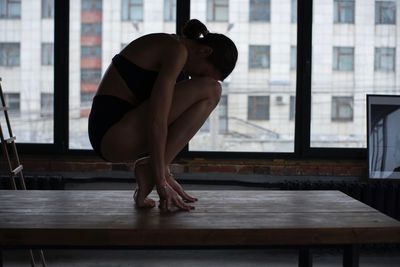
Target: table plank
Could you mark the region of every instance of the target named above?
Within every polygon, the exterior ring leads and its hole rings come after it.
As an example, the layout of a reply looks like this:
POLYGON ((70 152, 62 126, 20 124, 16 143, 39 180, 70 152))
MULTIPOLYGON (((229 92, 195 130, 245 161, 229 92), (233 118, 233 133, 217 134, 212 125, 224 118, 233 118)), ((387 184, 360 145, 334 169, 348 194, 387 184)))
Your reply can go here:
POLYGON ((155 246, 210 246, 265 245, 304 245, 374 243, 400 243, 400 222, 397 221, 338 191, 269 191, 197 191, 189 192, 199 197, 195 211, 163 214, 156 208, 149 210, 137 210, 133 204, 131 191, 0 191, 0 246, 155 246))

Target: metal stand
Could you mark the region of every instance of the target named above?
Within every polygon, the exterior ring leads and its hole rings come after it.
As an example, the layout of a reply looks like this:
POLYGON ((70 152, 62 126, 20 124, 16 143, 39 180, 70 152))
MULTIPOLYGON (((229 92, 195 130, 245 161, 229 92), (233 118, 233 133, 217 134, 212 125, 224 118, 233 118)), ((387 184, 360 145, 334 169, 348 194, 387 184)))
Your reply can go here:
MULTIPOLYGON (((3 91, 1 85, 1 77, 0 79, 0 92, 1 104, 0 108, 4 113, 5 118, 9 135, 9 137, 5 139, 3 132, 2 127, 0 122, 0 137, 2 152, 8 164, 9 169, 9 173, 11 186, 13 190, 18 190, 16 180, 18 178, 21 190, 26 190, 25 180, 23 173, 23 165, 21 164, 15 142, 16 138, 13 134, 8 114, 8 109, 6 105, 4 96, 3 91), (11 148, 12 153, 9 153, 9 145, 11 148), (11 155, 14 155, 14 160, 11 159, 11 155), (13 168, 13 162, 17 166, 13 168)), ((31 266, 35 267, 36 265, 34 254, 32 250, 29 250, 31 266)), ((44 255, 42 249, 39 252, 42 264, 45 267, 47 266, 44 255)), ((0 258, 1 260, 0 266, 2 266, 2 258, 0 258)), ((2 256, 2 252, 0 255, 2 256)))

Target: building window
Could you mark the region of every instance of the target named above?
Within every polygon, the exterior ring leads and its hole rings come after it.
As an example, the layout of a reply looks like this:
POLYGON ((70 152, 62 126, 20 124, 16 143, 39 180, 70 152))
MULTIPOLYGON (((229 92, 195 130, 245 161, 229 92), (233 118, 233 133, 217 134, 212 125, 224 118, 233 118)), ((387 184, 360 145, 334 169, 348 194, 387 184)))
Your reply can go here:
POLYGON ((171 22, 172 22, 176 21, 176 0, 164 0, 164 21, 171 22))
POLYGON ((270 0, 250 0, 250 21, 258 21, 269 22, 270 20, 270 0))
POLYGON ((84 83, 98 83, 101 79, 101 69, 81 69, 81 82, 84 83))
POLYGON ((270 68, 270 46, 256 45, 250 45, 249 50, 249 69, 267 68, 265 69, 270 68))
POLYGON ((219 134, 226 134, 228 131, 228 95, 222 95, 218 105, 219 113, 219 134))
POLYGON ((90 106, 94 97, 95 93, 96 92, 89 92, 81 91, 81 105, 82 107, 86 107, 90 106))
POLYGON ((0 43, 0 66, 5 66, 9 67, 18 66, 20 65, 20 43, 0 43))
POLYGON ((290 96, 290 105, 289 109, 290 107, 289 114, 289 120, 292 121, 295 119, 296 103, 296 97, 294 96, 290 96))
POLYGON ((395 48, 375 48, 375 71, 389 72, 393 72, 395 71, 396 57, 396 52, 395 48))
POLYGON ((378 24, 396 24, 396 2, 392 1, 376 1, 375 12, 375 23, 378 24))
POLYGON ((81 26, 81 34, 87 36, 97 36, 101 35, 101 30, 102 24, 100 23, 82 23, 81 26))
POLYGON ((92 46, 81 46, 81 57, 91 58, 95 57, 96 58, 100 58, 101 56, 101 45, 94 45, 92 46))
POLYGON ((0 18, 16 19, 21 18, 21 0, 0 0, 0 18))
POLYGON ((297 23, 297 0, 291 0, 291 23, 297 23))
POLYGON ((353 121, 353 97, 351 96, 334 96, 332 97, 332 101, 331 120, 334 121, 353 121))
POLYGON ((54 47, 53 43, 42 43, 41 52, 42 52, 41 57, 41 61, 42 65, 48 66, 49 65, 54 65, 54 47))
POLYGON ((297 68, 297 47, 295 46, 291 46, 291 54, 290 69, 292 70, 296 70, 297 68))
POLYGON ((269 120, 270 97, 268 96, 248 96, 248 120, 269 120))
POLYGON ((20 114, 20 93, 4 93, 4 99, 8 108, 8 112, 11 114, 20 114))
POLYGON ((54 18, 54 0, 42 0, 42 18, 54 18))
POLYGON ((353 71, 354 69, 354 48, 350 47, 334 47, 333 50, 333 70, 344 71, 353 71))
POLYGON ((82 0, 82 10, 87 11, 101 11, 102 9, 102 0, 82 0))
POLYGON ((207 21, 211 21, 226 22, 229 20, 229 0, 208 0, 207 3, 207 21))
POLYGON ((143 0, 122 0, 122 20, 125 21, 143 21, 143 0))
POLYGON ((354 23, 355 5, 355 4, 354 0, 335 0, 334 3, 334 23, 337 23, 350 24, 354 23))
POLYGON ((40 116, 43 117, 48 118, 52 118, 53 116, 53 100, 54 98, 52 93, 41 93, 40 106, 41 104, 40 116))

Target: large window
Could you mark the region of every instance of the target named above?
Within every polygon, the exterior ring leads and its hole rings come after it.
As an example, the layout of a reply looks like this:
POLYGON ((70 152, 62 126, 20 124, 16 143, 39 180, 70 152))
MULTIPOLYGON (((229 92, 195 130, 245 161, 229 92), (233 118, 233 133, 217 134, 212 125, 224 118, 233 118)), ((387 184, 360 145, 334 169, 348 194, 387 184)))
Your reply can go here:
POLYGON ((277 153, 294 152, 295 118, 295 103, 289 100, 296 95, 296 74, 297 20, 297 1, 287 1, 269 0, 265 1, 239 0, 220 1, 202 0, 191 1, 191 12, 190 17, 205 21, 210 32, 221 33, 231 38, 235 43, 238 49, 239 55, 236 67, 230 76, 222 83, 223 95, 216 109, 205 123, 203 127, 190 142, 188 148, 189 152, 260 152, 277 153), (291 3, 294 3, 293 9, 291 3))
POLYGON ((396 13, 400 0, 364 1, 340 1, 314 0, 313 5, 312 75, 311 86, 311 131, 310 140, 311 148, 366 148, 366 94, 400 94, 399 74, 396 68, 399 63, 395 50, 399 48, 398 37, 399 28, 396 24, 396 13), (327 12, 332 4, 332 16, 327 12), (354 23, 354 26, 342 25, 344 23, 354 23), (375 13, 375 17, 370 15, 375 13))
POLYGON ((250 0, 250 21, 270 22, 270 9, 271 1, 269 0, 250 0))
POLYGON ((142 21, 143 19, 143 0, 122 0, 122 20, 125 21, 142 21))
POLYGON ((224 22, 228 21, 229 17, 229 0, 207 0, 207 21, 215 21, 224 22))
POLYGON ((176 0, 164 0, 164 20, 170 22, 172 22, 176 21, 176 0))
POLYGON ((375 23, 378 24, 396 24, 396 1, 390 1, 386 0, 388 1, 376 1, 375 14, 375 23))
POLYGON ((337 23, 344 23, 349 24, 354 23, 355 9, 355 0, 334 0, 334 22, 337 23))
POLYGON ((17 19, 21 17, 21 0, 0 0, 0 19, 17 19))
POLYGON ((42 64, 43 66, 54 65, 54 47, 53 43, 42 43, 41 52, 41 58, 42 64))

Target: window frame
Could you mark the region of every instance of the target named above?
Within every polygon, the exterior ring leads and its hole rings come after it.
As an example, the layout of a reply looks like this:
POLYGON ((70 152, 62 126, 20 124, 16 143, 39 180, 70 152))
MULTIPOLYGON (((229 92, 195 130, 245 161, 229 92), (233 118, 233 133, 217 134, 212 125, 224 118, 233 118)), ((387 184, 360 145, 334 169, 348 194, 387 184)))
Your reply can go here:
POLYGON ((396 71, 396 48, 394 47, 375 47, 374 60, 374 70, 375 72, 386 73, 395 73, 396 71), (391 57, 392 63, 391 61, 392 66, 390 70, 382 67, 382 62, 383 57, 387 57, 389 54, 391 57), (388 53, 388 51, 393 51, 393 54, 388 53))
POLYGON ((355 24, 355 9, 356 5, 355 4, 355 0, 334 0, 334 24, 355 24), (352 18, 350 21, 346 21, 346 18, 344 14, 347 12, 344 10, 350 7, 348 6, 351 2, 352 5, 351 10, 352 14, 352 18))
POLYGON ((215 2, 221 0, 207 0, 206 5, 207 5, 206 10, 206 18, 207 22, 229 22, 229 0, 223 0, 227 2, 227 4, 219 4, 215 2), (221 19, 217 18, 217 14, 216 16, 217 10, 219 8, 226 8, 227 10, 227 18, 221 19), (209 10, 211 10, 211 14, 209 14, 209 10), (210 6, 212 1, 212 7, 209 6, 209 4, 210 6))
MULTIPOLYGON (((0 54, 4 53, 4 57, 6 57, 5 62, 4 59, 0 61, 0 67, 12 68, 16 67, 20 67, 21 63, 21 46, 20 42, 4 42, 0 43, 0 54), (18 56, 18 58, 16 63, 14 64, 12 60, 9 59, 13 57, 12 52, 13 54, 15 48, 18 52, 17 58, 18 56)), ((15 54, 14 57, 16 57, 15 54)))
POLYGON ((44 19, 53 19, 54 17, 54 1, 56 0, 41 0, 41 18, 44 19))
POLYGON ((6 9, 4 15, 1 11, 3 10, 0 10, 0 19, 21 19, 21 18, 22 0, 0 0, 0 1, 4 1, 5 9, 6 9), (17 15, 10 15, 10 5, 12 5, 19 4, 19 14, 17 15))
MULTIPOLYGON (((187 145, 177 157, 193 158, 198 157, 202 158, 251 159, 273 159, 277 158, 288 159, 296 158, 301 159, 313 158, 326 159, 366 159, 366 148, 315 148, 310 146, 311 98, 312 23, 313 11, 313 0, 305 0, 298 3, 297 16, 298 20, 297 31, 302 33, 297 35, 297 70, 295 104, 295 120, 295 131, 294 152, 286 153, 250 152, 215 152, 209 151, 203 152, 189 151, 187 145)), ((16 143, 21 154, 28 154, 41 155, 45 154, 68 155, 75 155, 97 157, 93 150, 69 149, 69 20, 70 14, 69 1, 55 1, 54 31, 55 29, 54 47, 54 142, 50 144, 16 143)), ((184 24, 190 17, 190 0, 177 0, 176 32, 178 32, 184 24)))
POLYGON ((270 23, 271 19, 271 0, 265 0, 263 1, 267 1, 267 3, 258 4, 257 1, 261 1, 259 0, 250 0, 249 3, 249 23, 270 23), (262 20, 257 12, 257 10, 262 10, 264 7, 264 5, 267 6, 268 10, 267 8, 266 18, 262 20))
POLYGON ((125 13, 122 12, 121 15, 121 21, 126 22, 141 22, 143 21, 144 11, 144 2, 143 0, 139 0, 141 1, 141 5, 133 2, 137 0, 121 0, 122 10, 127 10, 127 17, 124 16, 125 13), (137 7, 139 7, 141 10, 141 17, 137 19, 133 19, 133 13, 131 13, 131 9, 137 7), (125 3, 127 3, 127 7, 125 9, 124 4, 125 3))
MULTIPOLYGON (((396 25, 397 23, 397 17, 396 19, 397 11, 397 6, 395 1, 377 1, 375 0, 375 25, 396 25), (387 6, 384 5, 393 5, 394 3, 395 7, 393 17, 394 21, 389 23, 381 20, 384 20, 383 13, 384 9, 387 9, 387 6), (379 6, 378 4, 379 2, 379 6)), ((388 9, 391 10, 393 9, 388 9)))

